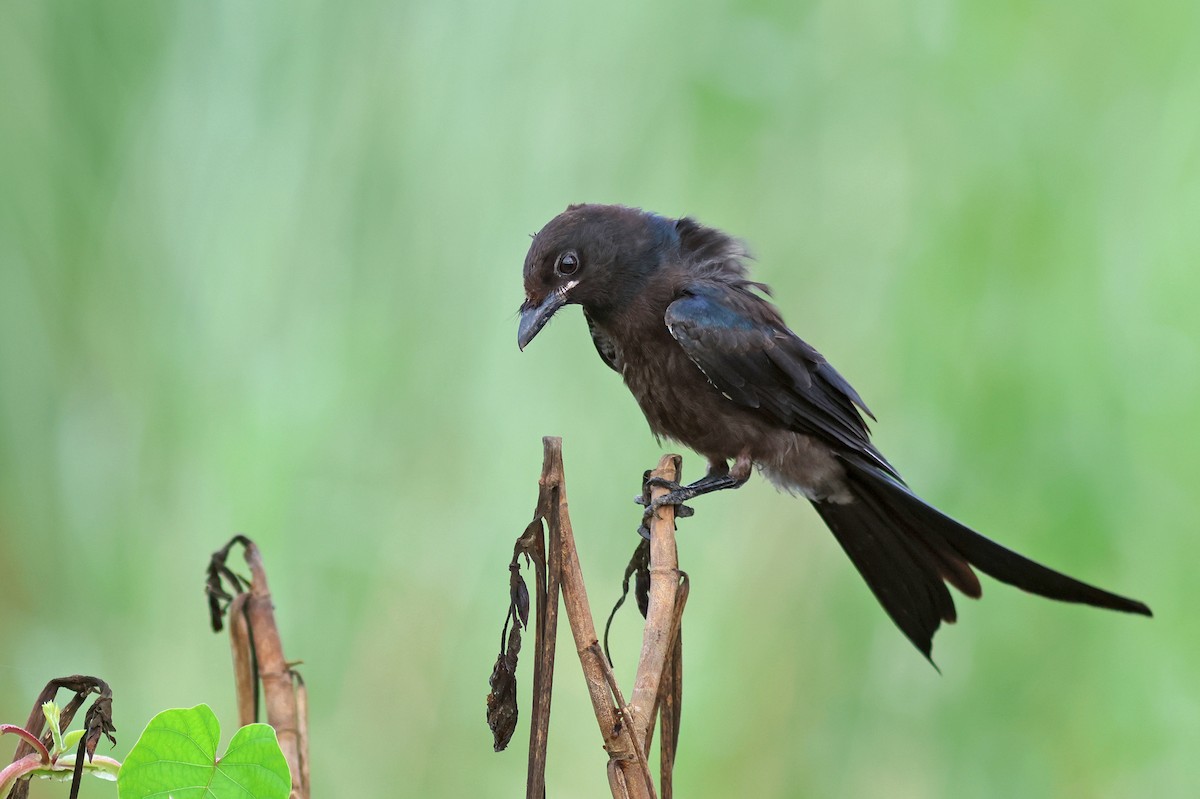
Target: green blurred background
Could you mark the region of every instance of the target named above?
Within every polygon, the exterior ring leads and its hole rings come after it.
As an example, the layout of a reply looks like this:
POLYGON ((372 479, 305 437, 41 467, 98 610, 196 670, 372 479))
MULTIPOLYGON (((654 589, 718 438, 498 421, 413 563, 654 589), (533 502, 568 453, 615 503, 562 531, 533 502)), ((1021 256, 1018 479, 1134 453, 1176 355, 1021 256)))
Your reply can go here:
MULTIPOLYGON (((577 7, 555 2, 327 3, 5 2, 0 22, 0 720, 20 721, 46 678, 94 672, 114 685, 120 758, 156 710, 208 701, 230 729, 235 721, 227 643, 208 632, 202 582, 207 556, 237 530, 258 540, 267 560, 288 656, 302 659, 311 694, 315 796, 515 797, 523 791, 525 720, 509 753, 493 754, 483 706, 506 603, 508 557, 534 506, 543 434, 562 434, 580 554, 598 613, 610 606, 634 540, 638 478, 661 454, 621 381, 597 360, 578 313, 570 309, 522 355, 514 345, 521 265, 530 235, 571 201, 618 202, 698 218, 747 238, 791 325, 832 360, 877 411, 879 445, 929 500, 1023 552, 1153 605, 1154 621, 1049 603, 985 580, 985 601, 959 600, 960 623, 937 636, 938 676, 894 629, 810 508, 762 483, 699 502, 680 544, 694 586, 686 623, 686 698, 677 788, 683 797, 1186 797, 1200 793, 1200 638, 1195 571, 1200 559, 1196 407, 1200 386, 1200 6, 1195 3, 627 2, 577 7)), ((552 797, 605 797, 604 756, 564 625, 547 784, 552 797)), ((620 675, 628 682, 640 628, 627 613, 615 633, 620 675)), ((699 476, 700 460, 685 452, 685 474, 699 476)), ((85 795, 116 795, 98 782, 85 795)))

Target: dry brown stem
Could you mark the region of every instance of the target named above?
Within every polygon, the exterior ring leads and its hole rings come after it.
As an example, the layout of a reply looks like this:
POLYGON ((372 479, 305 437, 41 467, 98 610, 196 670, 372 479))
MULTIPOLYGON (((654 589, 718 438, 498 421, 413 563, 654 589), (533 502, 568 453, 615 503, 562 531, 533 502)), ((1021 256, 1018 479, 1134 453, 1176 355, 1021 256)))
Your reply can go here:
POLYGON ((547 518, 551 553, 557 548, 561 561, 560 567, 563 600, 596 718, 610 758, 616 765, 624 792, 615 796, 641 799, 654 796, 649 771, 640 769, 637 751, 640 744, 633 738, 634 732, 621 722, 621 717, 606 678, 602 655, 598 655, 598 641, 576 548, 567 503, 560 437, 544 437, 544 469, 538 484, 551 492, 552 505, 547 518))
MULTIPOLYGON (((649 602, 641 652, 631 700, 632 710, 637 723, 637 731, 647 752, 653 731, 660 684, 675 632, 674 621, 679 581, 678 559, 674 533, 674 507, 667 505, 657 510, 650 526, 651 540, 649 602)), ((677 455, 664 455, 652 476, 672 482, 679 481, 681 458, 677 455)), ((655 499, 667 493, 667 488, 653 487, 650 498, 655 499)))
MULTIPOLYGON (((525 550, 535 562, 537 587, 536 644, 531 715, 529 768, 527 774, 527 798, 540 799, 544 796, 544 783, 556 645, 560 589, 560 549, 554 548, 547 554, 544 530, 540 522, 551 502, 552 488, 544 483, 540 486, 536 525, 530 526, 538 532, 527 541, 525 550)), ((546 463, 542 474, 550 467, 546 463)))
MULTIPOLYGON (((608 779, 615 799, 655 799, 656 793, 647 757, 659 705, 669 708, 670 718, 664 722, 663 757, 663 794, 668 797, 677 728, 681 657, 677 636, 686 590, 681 591, 674 535, 674 508, 668 505, 657 510, 651 524, 650 590, 647 620, 631 702, 627 705, 611 669, 599 645, 576 547, 568 509, 560 438, 546 436, 537 512, 531 530, 540 531, 539 519, 545 520, 547 536, 545 562, 548 575, 545 586, 539 570, 538 654, 535 672, 527 798, 540 799, 543 794, 553 661, 557 597, 559 586, 596 719, 609 756, 608 779)), ((665 455, 654 474, 671 482, 680 478, 680 457, 665 455)), ((539 561, 540 545, 524 540, 517 542, 534 561, 539 561)), ((666 489, 655 489, 652 497, 662 496, 666 489)))
POLYGON ((240 723, 244 725, 258 720, 257 685, 261 681, 266 707, 266 721, 275 729, 280 747, 288 763, 292 782, 291 799, 308 799, 307 694, 299 677, 284 655, 266 575, 259 548, 245 536, 236 536, 226 546, 214 554, 210 564, 208 588, 214 629, 220 630, 219 600, 229 600, 231 647, 233 657, 240 723), (225 566, 225 561, 231 548, 240 542, 252 576, 248 586, 225 566), (221 577, 232 584, 237 592, 233 597, 221 589, 221 577))

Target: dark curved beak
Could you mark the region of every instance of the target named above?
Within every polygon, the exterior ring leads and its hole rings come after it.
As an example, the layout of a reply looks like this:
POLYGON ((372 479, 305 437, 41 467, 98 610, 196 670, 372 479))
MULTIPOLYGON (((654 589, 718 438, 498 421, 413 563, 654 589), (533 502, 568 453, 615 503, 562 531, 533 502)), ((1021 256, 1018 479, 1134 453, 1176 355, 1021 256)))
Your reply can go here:
POLYGON ((550 291, 541 302, 536 305, 528 299, 521 307, 517 341, 519 349, 523 350, 543 328, 558 310, 566 304, 567 300, 565 290, 550 291))

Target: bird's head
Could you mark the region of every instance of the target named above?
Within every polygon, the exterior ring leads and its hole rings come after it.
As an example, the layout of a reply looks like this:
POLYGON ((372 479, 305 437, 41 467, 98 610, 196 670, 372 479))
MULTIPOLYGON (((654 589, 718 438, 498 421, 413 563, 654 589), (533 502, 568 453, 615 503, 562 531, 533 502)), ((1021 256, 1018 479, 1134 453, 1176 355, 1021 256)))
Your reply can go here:
POLYGON ((641 291, 647 280, 656 272, 670 248, 679 244, 673 221, 629 207, 606 205, 573 205, 553 219, 534 236, 524 264, 524 283, 526 298, 520 309, 518 344, 522 350, 538 334, 560 308, 568 304, 580 304, 593 318, 602 320, 628 305, 641 291))

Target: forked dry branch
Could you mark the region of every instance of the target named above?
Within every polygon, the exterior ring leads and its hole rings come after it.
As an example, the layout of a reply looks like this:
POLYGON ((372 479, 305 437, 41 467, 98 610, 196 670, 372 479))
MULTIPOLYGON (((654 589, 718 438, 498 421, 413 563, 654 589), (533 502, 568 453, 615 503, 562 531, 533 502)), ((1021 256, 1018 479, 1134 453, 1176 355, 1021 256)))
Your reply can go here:
MULTIPOLYGON (((658 796, 647 759, 657 717, 662 716, 660 770, 662 797, 669 797, 678 730, 682 680, 681 617, 687 594, 687 578, 678 568, 674 531, 675 508, 667 506, 657 509, 650 525, 649 581, 644 603, 646 620, 638 666, 628 704, 598 641, 569 516, 560 437, 543 438, 544 462, 539 484, 539 499, 534 518, 514 547, 509 611, 501 638, 501 651, 491 678, 492 692, 488 698, 488 721, 494 733, 496 750, 504 749, 515 728, 517 714, 515 672, 521 629, 529 620, 529 593, 518 570, 521 555, 534 565, 537 580, 536 651, 527 786, 528 799, 543 798, 552 686, 558 599, 560 590, 594 712, 609 759, 608 776, 611 794, 618 799, 648 799, 658 796)), ((680 478, 680 457, 668 454, 648 476, 676 483, 680 478)), ((666 494, 666 488, 650 487, 650 499, 666 494)))
POLYGON ((228 614, 230 622, 230 638, 239 711, 239 724, 244 725, 259 721, 259 685, 261 681, 266 707, 266 721, 275 729, 279 744, 291 771, 292 785, 291 799, 309 799, 309 770, 307 720, 307 690, 295 664, 286 660, 274 614, 274 607, 259 549, 249 538, 238 535, 212 556, 208 570, 207 590, 212 628, 219 633, 223 627, 223 617, 228 614), (235 573, 226 563, 230 551, 237 544, 241 544, 252 577, 248 580, 235 573))

